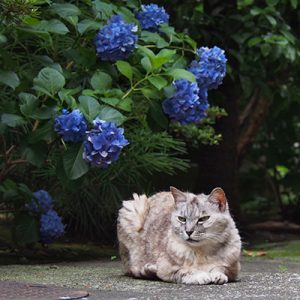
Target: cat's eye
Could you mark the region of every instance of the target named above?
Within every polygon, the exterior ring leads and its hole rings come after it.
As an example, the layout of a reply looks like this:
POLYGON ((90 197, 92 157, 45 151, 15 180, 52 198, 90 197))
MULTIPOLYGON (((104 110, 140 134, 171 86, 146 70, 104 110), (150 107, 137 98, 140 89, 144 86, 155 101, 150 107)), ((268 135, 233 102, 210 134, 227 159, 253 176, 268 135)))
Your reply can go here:
POLYGON ((184 217, 179 216, 177 217, 180 222, 185 223, 186 222, 186 218, 184 217))
POLYGON ((210 217, 211 216, 204 216, 198 219, 198 223, 201 223, 208 220, 210 217))

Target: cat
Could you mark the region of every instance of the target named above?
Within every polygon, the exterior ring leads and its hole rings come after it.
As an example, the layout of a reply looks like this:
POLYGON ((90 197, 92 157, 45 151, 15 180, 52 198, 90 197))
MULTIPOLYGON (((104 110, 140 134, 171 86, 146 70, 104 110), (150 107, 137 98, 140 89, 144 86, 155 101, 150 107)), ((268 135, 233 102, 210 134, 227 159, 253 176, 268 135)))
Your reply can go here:
POLYGON ((183 192, 171 186, 169 192, 160 192, 148 198, 144 195, 133 194, 133 200, 123 201, 123 207, 119 210, 118 223, 118 237, 120 254, 125 274, 138 278, 159 279, 163 281, 187 284, 223 284, 237 279, 240 269, 241 240, 238 231, 230 214, 226 197, 224 191, 220 188, 216 188, 208 195, 203 194, 197 195, 187 192, 183 192))

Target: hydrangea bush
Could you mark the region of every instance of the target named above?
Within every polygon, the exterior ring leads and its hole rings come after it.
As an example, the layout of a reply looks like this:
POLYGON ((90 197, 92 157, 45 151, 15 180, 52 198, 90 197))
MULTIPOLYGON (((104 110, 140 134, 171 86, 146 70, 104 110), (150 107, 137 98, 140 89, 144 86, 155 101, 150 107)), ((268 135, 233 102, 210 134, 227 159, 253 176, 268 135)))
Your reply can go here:
MULTIPOLYGON (((176 32, 166 10, 156 4, 142 5, 137 1, 83 1, 77 6, 66 1, 36 1, 31 0, 14 9, 20 14, 3 14, 0 35, 2 65, 0 70, 1 98, 1 122, 0 131, 3 141, 1 151, 0 191, 5 207, 12 204, 17 211, 41 215, 39 224, 27 217, 19 219, 34 224, 46 244, 63 234, 64 228, 46 191, 40 191, 30 194, 30 188, 36 190, 36 182, 43 183, 45 188, 53 193, 60 211, 80 228, 91 228, 102 231, 101 224, 114 213, 124 195, 133 189, 143 185, 148 175, 155 172, 173 174, 178 170, 186 170, 189 162, 181 157, 191 132, 199 143, 214 144, 221 138, 214 131, 212 126, 216 117, 224 115, 223 111, 209 103, 209 90, 221 84, 226 72, 226 58, 223 50, 217 48, 197 47, 196 42, 186 35, 176 32), (26 197, 31 201, 24 203, 26 197)), ((31 235, 30 241, 39 239, 31 235)))
POLYGON ((52 198, 47 191, 43 190, 39 190, 33 193, 33 198, 30 203, 25 205, 26 209, 37 219, 40 225, 39 228, 40 242, 47 244, 51 243, 64 234, 64 226, 61 219, 53 208, 53 202, 52 198))

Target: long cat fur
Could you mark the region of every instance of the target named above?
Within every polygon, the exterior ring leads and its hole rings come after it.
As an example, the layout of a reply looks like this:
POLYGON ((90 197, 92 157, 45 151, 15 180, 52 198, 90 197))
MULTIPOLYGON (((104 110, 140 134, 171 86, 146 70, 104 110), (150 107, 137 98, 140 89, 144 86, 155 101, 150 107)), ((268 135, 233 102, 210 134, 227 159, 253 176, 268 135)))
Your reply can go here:
POLYGON ((237 279, 240 269, 241 240, 237 229, 228 209, 228 205, 224 191, 220 188, 214 189, 210 195, 186 193, 172 187, 169 192, 160 192, 148 198, 144 195, 133 194, 133 200, 123 201, 123 207, 119 210, 118 225, 119 248, 125 274, 139 278, 158 278, 164 281, 191 284, 221 284, 237 279))

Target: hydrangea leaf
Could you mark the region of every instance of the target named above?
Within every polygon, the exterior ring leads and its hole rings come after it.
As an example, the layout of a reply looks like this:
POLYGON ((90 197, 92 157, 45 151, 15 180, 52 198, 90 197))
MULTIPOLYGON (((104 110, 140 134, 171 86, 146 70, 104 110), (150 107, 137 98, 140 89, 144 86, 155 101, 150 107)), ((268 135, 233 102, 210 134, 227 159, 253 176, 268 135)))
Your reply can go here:
POLYGON ((148 74, 152 69, 152 65, 150 59, 146 56, 141 59, 141 63, 143 67, 146 71, 148 74))
POLYGON ((156 69, 160 68, 160 67, 167 62, 169 62, 174 55, 176 54, 176 50, 164 49, 162 49, 152 60, 155 70, 156 69))
POLYGON ((149 82, 159 90, 160 90, 168 85, 168 81, 164 78, 161 76, 153 76, 155 77, 150 77, 148 78, 149 82))
POLYGON ((78 32, 82 35, 86 32, 92 30, 97 30, 101 28, 101 23, 91 19, 85 19, 81 21, 77 24, 77 26, 78 32))
POLYGON ((121 113, 117 110, 113 108, 106 106, 104 106, 101 110, 98 116, 100 119, 105 121, 117 123, 115 124, 120 125, 126 120, 126 117, 121 113))
POLYGON ((65 19, 69 17, 75 16, 79 16, 81 13, 80 9, 76 6, 72 4, 68 3, 55 3, 51 5, 51 11, 56 14, 65 19))
POLYGON ((147 31, 143 31, 142 30, 140 39, 144 41, 146 43, 151 43, 156 44, 158 48, 162 48, 170 46, 168 45, 170 44, 163 39, 158 33, 155 33, 147 31))
POLYGON ((53 20, 44 20, 40 21, 37 25, 33 26, 34 29, 46 32, 58 34, 63 35, 67 34, 69 31, 69 30, 64 23, 59 20, 55 19, 51 19, 53 20))
POLYGON ((0 82, 14 89, 20 84, 20 81, 17 74, 11 71, 8 71, 0 70, 0 82))
POLYGON ((74 144, 70 146, 69 146, 67 150, 64 155, 63 160, 64 169, 66 174, 69 179, 74 180, 79 178, 88 172, 89 168, 87 163, 83 160, 82 156, 84 147, 83 148, 83 144, 74 144))
POLYGON ((33 115, 38 105, 38 101, 37 97, 31 94, 27 93, 20 93, 19 95, 19 99, 21 100, 23 104, 20 105, 20 110, 23 115, 30 118, 31 117, 33 117, 33 115))
POLYGON ((112 79, 110 75, 104 72, 98 70, 98 71, 95 72, 91 79, 91 85, 95 91, 96 90, 99 89, 99 90, 104 89, 102 90, 110 89, 112 85, 112 79))
POLYGON ((28 143, 33 144, 37 143, 43 140, 44 141, 46 141, 52 139, 54 134, 53 129, 53 123, 51 119, 50 121, 42 125, 36 130, 30 133, 28 137, 28 143))
POLYGON ((91 123, 99 113, 101 110, 101 106, 98 101, 94 98, 89 96, 80 96, 79 99, 80 105, 80 109, 88 121, 89 120, 91 123))
POLYGON ((7 114, 5 113, 1 115, 1 123, 3 123, 10 127, 16 127, 25 124, 26 122, 21 116, 14 114, 7 114))
POLYGON ((132 108, 132 104, 133 102, 131 98, 127 97, 124 99, 117 98, 113 97, 103 97, 102 96, 101 101, 114 107, 125 111, 127 112, 131 112, 132 108))
POLYGON ((59 72, 56 70, 52 68, 46 67, 41 70, 36 78, 33 79, 34 84, 33 88, 38 91, 49 96, 53 96, 63 88, 65 84, 65 79, 63 75, 59 72))
POLYGON ((131 81, 132 81, 133 73, 132 67, 131 66, 128 62, 120 60, 116 62, 117 70, 118 68, 119 72, 131 81))
POLYGON ((27 213, 22 212, 16 216, 15 219, 15 225, 13 229, 13 235, 14 239, 18 244, 23 245, 38 242, 40 237, 39 236, 39 223, 37 219, 35 217, 31 216, 27 213))
POLYGON ((195 82, 196 80, 195 75, 190 72, 186 70, 182 69, 173 69, 169 71, 168 74, 173 77, 174 80, 181 79, 185 79, 191 82, 195 82))
POLYGON ((27 161, 33 165, 35 166, 40 167, 42 166, 46 158, 47 154, 47 146, 45 143, 41 142, 40 143, 28 146, 23 150, 23 155, 26 160, 27 161))

